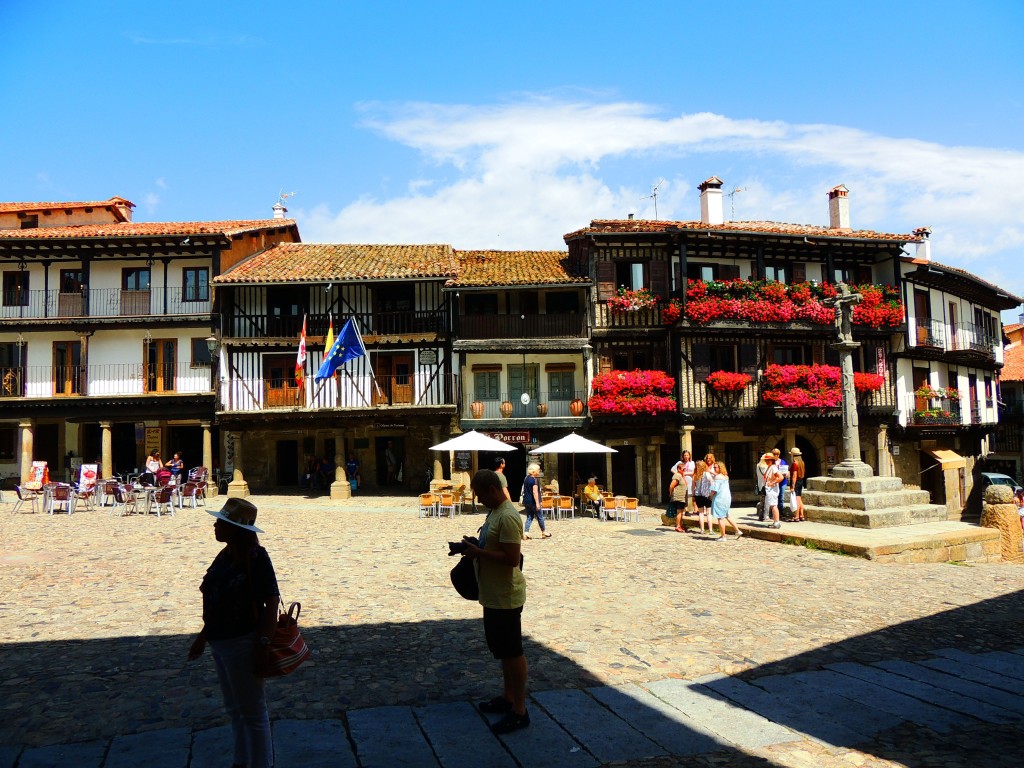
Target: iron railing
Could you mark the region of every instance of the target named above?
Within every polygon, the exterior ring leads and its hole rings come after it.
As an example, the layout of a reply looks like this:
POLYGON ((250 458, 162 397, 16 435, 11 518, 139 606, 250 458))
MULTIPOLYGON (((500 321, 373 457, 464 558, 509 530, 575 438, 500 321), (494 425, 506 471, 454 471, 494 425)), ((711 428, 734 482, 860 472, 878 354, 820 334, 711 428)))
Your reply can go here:
POLYGON ((12 367, 0 368, 0 398, 94 397, 99 396, 122 396, 152 394, 211 393, 213 389, 209 366, 194 366, 190 363, 148 365, 137 363, 131 364, 70 365, 12 367))
POLYGON ((465 392, 461 413, 462 419, 502 419, 506 418, 531 419, 582 417, 587 399, 587 391, 581 390, 551 392, 544 390, 528 391, 530 397, 528 403, 523 403, 521 398, 522 392, 502 392, 485 397, 471 391, 465 392), (574 407, 578 412, 574 413, 574 407))
POLYGON ((560 337, 586 337, 585 315, 579 314, 528 314, 524 316, 517 314, 503 315, 463 315, 458 318, 458 337, 465 339, 498 339, 560 337))
POLYGON ((212 305, 209 289, 199 291, 177 287, 168 287, 143 290, 99 289, 87 289, 71 292, 52 290, 4 291, 0 297, 0 319, 18 319, 132 317, 163 315, 203 315, 211 313, 212 305))
POLYGON ((941 321, 929 318, 917 317, 916 324, 915 346, 920 347, 928 347, 942 349, 945 345, 945 327, 941 321))
POLYGON ((996 338, 984 330, 984 328, 971 323, 960 323, 951 338, 951 351, 967 351, 989 356, 994 356, 994 350, 997 345, 996 338))
MULTIPOLYGON (((442 310, 408 311, 365 313, 341 316, 333 315, 334 332, 336 336, 347 317, 354 317, 360 332, 363 336, 379 335, 426 334, 444 335, 447 331, 447 313, 442 310)), ((307 337, 326 337, 332 317, 326 314, 288 315, 247 315, 239 313, 230 318, 227 335, 237 338, 298 338, 305 317, 307 337)))

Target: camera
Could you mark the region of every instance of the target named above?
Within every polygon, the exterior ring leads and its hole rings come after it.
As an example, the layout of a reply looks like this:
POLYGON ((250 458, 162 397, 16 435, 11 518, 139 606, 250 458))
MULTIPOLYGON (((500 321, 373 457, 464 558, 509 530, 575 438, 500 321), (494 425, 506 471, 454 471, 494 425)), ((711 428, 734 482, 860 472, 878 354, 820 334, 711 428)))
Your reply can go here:
POLYGON ((457 554, 463 554, 468 550, 467 543, 471 543, 478 546, 477 538, 473 537, 466 537, 467 541, 448 542, 449 549, 448 556, 453 556, 457 554))

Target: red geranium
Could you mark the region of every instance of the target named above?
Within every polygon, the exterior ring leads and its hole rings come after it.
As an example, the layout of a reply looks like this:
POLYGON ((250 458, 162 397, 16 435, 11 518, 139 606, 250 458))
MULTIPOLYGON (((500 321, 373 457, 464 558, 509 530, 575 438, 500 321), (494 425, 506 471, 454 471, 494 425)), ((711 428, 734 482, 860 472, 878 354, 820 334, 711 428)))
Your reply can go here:
POLYGON ((640 414, 655 415, 676 411, 676 401, 673 395, 676 380, 662 371, 637 369, 631 372, 621 371, 613 371, 595 376, 592 383, 593 394, 588 403, 591 413, 598 414, 636 415, 640 414))
POLYGON ((743 373, 737 373, 722 371, 717 371, 710 374, 706 381, 709 387, 717 391, 742 391, 751 383, 752 379, 750 375, 743 373))
POLYGON ((865 393, 878 391, 884 386, 884 377, 878 374, 868 373, 854 373, 854 387, 857 392, 865 393))

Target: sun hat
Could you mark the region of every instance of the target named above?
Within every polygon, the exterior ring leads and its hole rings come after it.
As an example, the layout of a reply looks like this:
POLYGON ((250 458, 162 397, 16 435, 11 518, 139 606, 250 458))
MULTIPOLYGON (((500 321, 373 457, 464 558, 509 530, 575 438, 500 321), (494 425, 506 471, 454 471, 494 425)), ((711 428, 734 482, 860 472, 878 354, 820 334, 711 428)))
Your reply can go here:
POLYGON ((802 451, 798 448, 794 447, 795 448, 791 449, 790 454, 796 456, 800 456, 802 455, 802 451))
POLYGON ((762 457, 762 461, 775 461, 775 456, 771 453, 765 453, 762 457))
POLYGON ((252 503, 240 498, 228 498, 221 510, 207 510, 208 514, 214 516, 223 521, 256 533, 264 533, 254 525, 257 515, 257 508, 252 503))

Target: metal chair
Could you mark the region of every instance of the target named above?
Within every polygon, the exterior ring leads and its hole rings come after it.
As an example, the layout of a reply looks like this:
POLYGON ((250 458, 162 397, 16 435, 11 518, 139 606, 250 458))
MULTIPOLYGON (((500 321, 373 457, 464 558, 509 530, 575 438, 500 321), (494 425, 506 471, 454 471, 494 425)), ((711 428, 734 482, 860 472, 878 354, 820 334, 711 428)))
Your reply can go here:
POLYGON ((439 500, 435 507, 437 517, 443 517, 446 512, 450 518, 453 518, 455 513, 454 508, 454 494, 451 492, 442 492, 440 495, 439 500))
POLYGON ((558 496, 558 519, 565 519, 567 516, 574 519, 575 507, 575 499, 571 496, 558 496))
POLYGON ((179 509, 183 506, 186 501, 190 504, 193 509, 197 508, 197 503, 205 506, 205 502, 200 494, 200 490, 197 484, 192 482, 187 482, 178 489, 179 503, 179 509))
POLYGON ((454 498, 453 503, 455 514, 461 514, 463 511, 463 506, 465 503, 465 485, 461 485, 452 491, 454 498))
POLYGON ((419 512, 418 517, 420 518, 433 516, 435 513, 435 507, 436 497, 431 493, 424 493, 419 495, 419 512))
POLYGON ((160 517, 162 509, 166 507, 168 513, 172 516, 174 515, 174 501, 175 491, 173 487, 165 486, 160 488, 154 493, 153 504, 156 508, 157 516, 160 517))
POLYGON ((111 509, 110 515, 113 516, 115 512, 119 511, 123 516, 132 513, 137 513, 137 497, 134 491, 129 487, 119 485, 114 489, 114 494, 115 503, 111 509))
POLYGON ((12 514, 17 512, 19 509, 27 504, 31 507, 31 511, 34 513, 38 511, 39 500, 39 496, 38 492, 26 489, 19 485, 16 485, 17 501, 12 510, 12 514))
POLYGON ((541 498, 540 510, 548 520, 553 519, 556 513, 555 501, 556 497, 549 495, 541 498))
POLYGON ((627 522, 632 520, 636 522, 640 522, 640 516, 638 504, 638 499, 633 497, 626 497, 623 512, 623 520, 627 522))
POLYGON ((75 494, 70 485, 60 484, 52 488, 51 494, 48 506, 48 513, 52 514, 62 508, 70 515, 74 512, 75 494))
POLYGON ((619 507, 618 509, 619 499, 613 496, 609 496, 605 497, 604 510, 604 520, 613 519, 618 520, 619 507))

